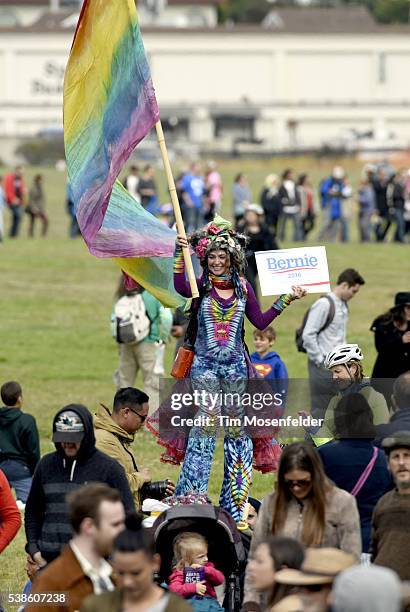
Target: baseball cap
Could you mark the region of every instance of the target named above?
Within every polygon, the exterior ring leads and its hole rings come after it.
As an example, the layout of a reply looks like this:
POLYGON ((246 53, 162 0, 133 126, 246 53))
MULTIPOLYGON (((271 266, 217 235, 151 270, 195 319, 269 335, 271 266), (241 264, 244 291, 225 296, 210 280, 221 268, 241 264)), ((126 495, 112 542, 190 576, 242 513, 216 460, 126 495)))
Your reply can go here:
POLYGON ((81 442, 85 434, 83 421, 77 413, 72 410, 63 410, 58 416, 55 422, 55 429, 52 438, 54 442, 71 442, 76 443, 81 442))

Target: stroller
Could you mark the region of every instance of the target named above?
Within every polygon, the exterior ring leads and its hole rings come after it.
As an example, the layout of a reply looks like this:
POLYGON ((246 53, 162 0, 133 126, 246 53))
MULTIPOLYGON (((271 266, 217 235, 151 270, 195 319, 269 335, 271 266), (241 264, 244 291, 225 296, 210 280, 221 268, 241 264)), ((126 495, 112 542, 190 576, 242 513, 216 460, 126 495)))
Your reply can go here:
POLYGON ((239 612, 241 607, 240 586, 240 575, 245 563, 245 553, 241 537, 230 514, 222 508, 210 505, 200 504, 190 504, 171 507, 160 515, 152 526, 152 531, 157 551, 161 557, 161 565, 158 578, 162 582, 167 580, 171 573, 173 560, 173 540, 180 533, 188 531, 200 533, 207 539, 209 558, 215 565, 225 575, 226 587, 223 605, 226 612, 239 612))

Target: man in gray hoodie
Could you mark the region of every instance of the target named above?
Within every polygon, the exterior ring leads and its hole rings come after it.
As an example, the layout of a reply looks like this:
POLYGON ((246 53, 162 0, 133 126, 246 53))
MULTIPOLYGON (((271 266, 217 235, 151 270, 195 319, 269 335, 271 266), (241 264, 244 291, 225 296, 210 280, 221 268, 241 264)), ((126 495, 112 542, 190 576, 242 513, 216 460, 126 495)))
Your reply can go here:
POLYGON ((331 374, 324 366, 325 357, 333 348, 346 342, 348 315, 348 307, 347 302, 354 297, 365 282, 361 275, 355 270, 350 268, 342 271, 337 280, 337 284, 330 293, 319 298, 310 308, 303 331, 303 346, 308 356, 308 366, 311 400, 311 414, 316 418, 323 418, 330 399, 335 394, 331 374))

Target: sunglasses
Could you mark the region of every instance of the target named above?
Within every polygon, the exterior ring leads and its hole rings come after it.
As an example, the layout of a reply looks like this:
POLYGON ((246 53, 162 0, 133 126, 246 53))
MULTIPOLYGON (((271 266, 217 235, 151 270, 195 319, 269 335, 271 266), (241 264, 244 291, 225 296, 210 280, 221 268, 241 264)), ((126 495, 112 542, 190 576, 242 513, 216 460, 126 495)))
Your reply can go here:
POLYGON ((130 411, 131 411, 135 414, 138 415, 141 420, 142 423, 144 423, 148 415, 143 415, 138 412, 132 408, 130 407, 128 407, 130 411))
POLYGON ((293 480, 289 480, 285 479, 285 484, 290 488, 294 488, 295 486, 304 487, 305 487, 311 484, 311 480, 309 479, 293 480))

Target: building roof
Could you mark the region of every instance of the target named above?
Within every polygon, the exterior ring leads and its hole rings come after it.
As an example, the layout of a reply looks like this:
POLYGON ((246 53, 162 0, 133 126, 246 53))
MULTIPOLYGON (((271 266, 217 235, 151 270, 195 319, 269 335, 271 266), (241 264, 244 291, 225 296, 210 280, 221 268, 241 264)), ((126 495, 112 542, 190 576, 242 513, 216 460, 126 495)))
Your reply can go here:
POLYGON ((279 8, 271 10, 266 16, 262 22, 263 27, 272 31, 292 33, 363 33, 377 31, 381 27, 365 7, 348 7, 329 7, 325 8, 313 7, 301 7, 279 8))
MULTIPOLYGON (((346 7, 326 8, 310 7, 278 8, 271 11, 265 18, 261 24, 235 24, 229 23, 215 27, 162 27, 150 25, 142 26, 144 32, 162 31, 168 33, 189 32, 219 34, 226 32, 233 34, 253 33, 296 34, 330 35, 335 34, 388 34, 397 33, 408 34, 410 30, 409 24, 398 24, 388 25, 377 23, 365 7, 346 7)), ((78 11, 74 12, 71 8, 57 12, 45 11, 38 20, 29 26, 0 27, 0 32, 52 33, 65 32, 74 30, 78 16, 78 11)), ((203 5, 218 4, 221 0, 169 0, 169 4, 182 5, 202 4, 203 5)), ((19 0, 21 4, 26 3, 32 4, 42 2, 48 4, 48 0, 19 0)), ((5 0, 0 0, 0 7, 5 4, 5 0)), ((18 0, 13 0, 16 5, 18 0)))

